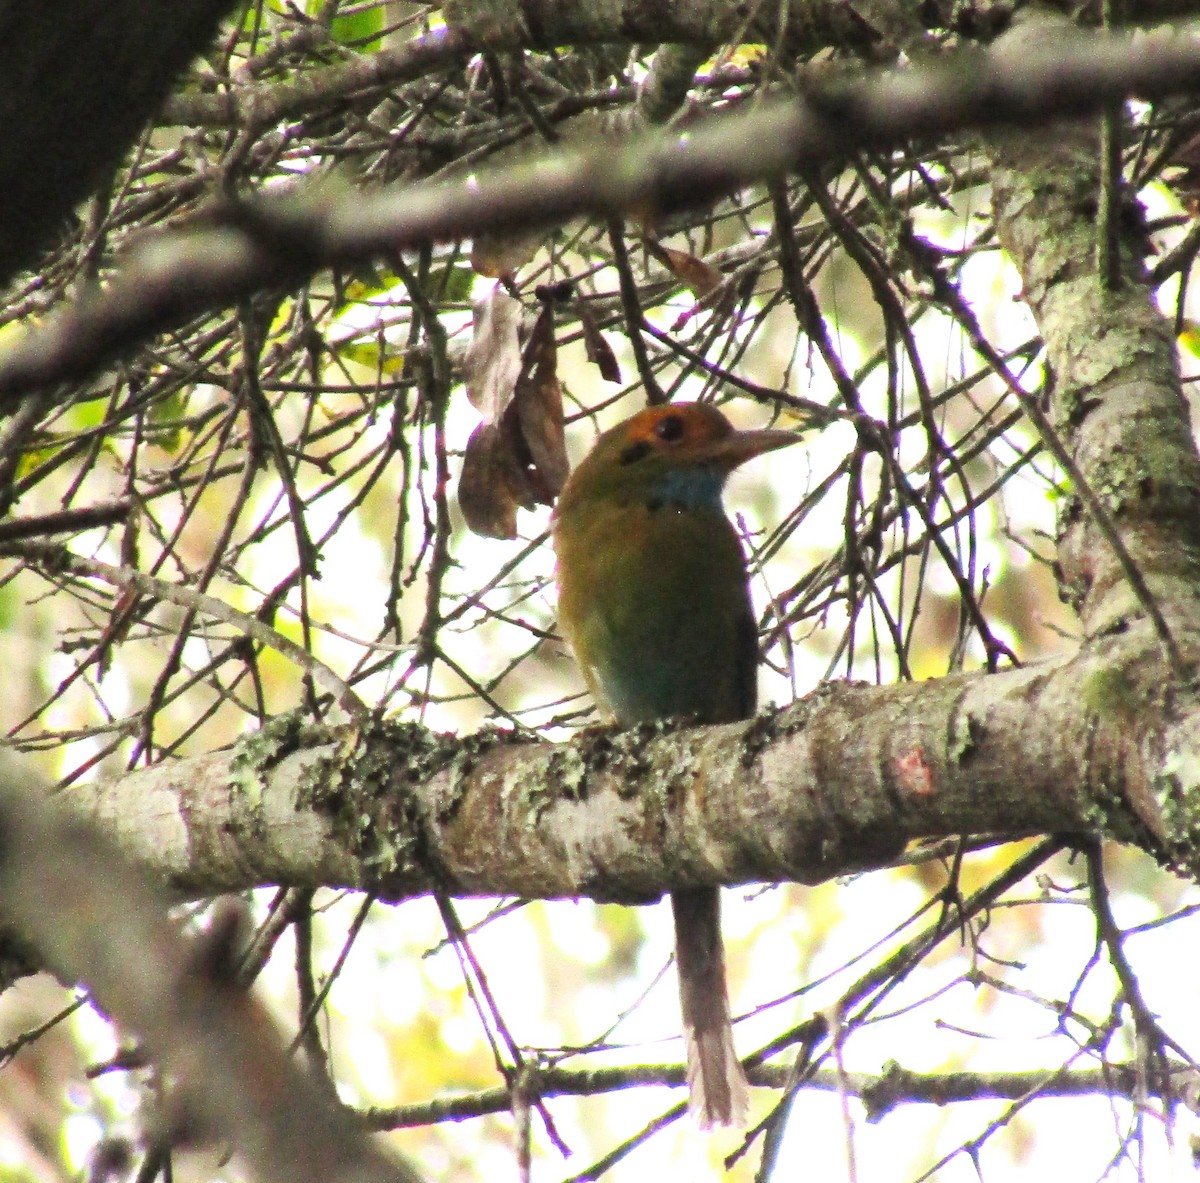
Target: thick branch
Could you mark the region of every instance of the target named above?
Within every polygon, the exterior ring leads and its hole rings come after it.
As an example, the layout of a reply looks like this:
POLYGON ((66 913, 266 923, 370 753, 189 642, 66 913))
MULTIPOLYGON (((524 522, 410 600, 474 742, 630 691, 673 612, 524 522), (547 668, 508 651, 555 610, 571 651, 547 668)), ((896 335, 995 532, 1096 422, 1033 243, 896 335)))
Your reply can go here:
MULTIPOLYGON (((1056 137, 996 137, 992 190, 998 236, 1022 275, 1024 294, 1043 336, 1053 377, 1053 424, 1087 486, 1073 489, 1060 518, 1059 561, 1064 590, 1090 634, 1114 627, 1146 606, 1129 579, 1129 561, 1169 622, 1185 627, 1196 613, 1197 560, 1200 555, 1200 466, 1180 382, 1174 334, 1145 281, 1144 258, 1148 247, 1134 199, 1126 194, 1117 225, 1098 229, 1098 121, 1067 127, 1056 137), (1097 265, 1097 234, 1111 234, 1121 264, 1115 288, 1105 287, 1097 265), (1097 519, 1102 516, 1116 527, 1127 556, 1124 565, 1097 519)), ((1041 44, 1063 26, 1055 19, 1034 19, 1006 36, 1005 43, 1013 53, 1041 44)))
MULTIPOLYGON (((877 61, 911 45, 927 29, 943 29, 950 23, 986 37, 1005 22, 1018 5, 1007 0, 985 0, 981 3, 915 3, 911 0, 857 0, 852 4, 794 0, 787 4, 731 4, 724 0, 662 0, 636 5, 617 0, 503 0, 457 0, 441 7, 448 26, 435 28, 403 43, 281 81, 253 79, 218 93, 192 93, 173 96, 164 109, 164 121, 192 127, 215 126, 260 129, 286 119, 334 108, 373 88, 391 87, 424 76, 480 50, 494 53, 627 43, 661 45, 670 52, 709 54, 723 43, 768 44, 784 60, 809 56, 835 46, 877 61)), ((1195 14, 1195 0, 1161 0, 1128 5, 1130 19, 1148 22, 1186 18, 1195 14)))
MULTIPOLYGON (((164 110, 165 121, 191 126, 266 127, 287 118, 329 109, 373 87, 397 86, 482 50, 492 53, 635 42, 675 47, 668 52, 699 53, 700 62, 717 46, 732 40, 768 43, 787 56, 816 52, 830 44, 865 47, 879 40, 880 35, 846 6, 824 3, 738 6, 723 0, 662 0, 633 6, 620 0, 538 0, 534 3, 456 0, 441 7, 447 24, 391 47, 282 81, 254 81, 217 94, 176 95, 164 110)), ((907 0, 913 10, 904 14, 914 21, 920 7, 907 0)))
POLYGON ((330 731, 286 719, 226 752, 144 770, 105 785, 72 787, 70 799, 114 834, 130 857, 183 892, 204 894, 272 883, 370 888, 396 899, 438 888, 460 894, 647 900, 683 885, 789 880, 811 882, 890 860, 912 839, 977 832, 1017 835, 1085 830, 1131 840, 1198 875, 1191 824, 1200 806, 1200 709, 1194 692, 1172 691, 1154 637, 1143 627, 1097 642, 1068 662, 884 688, 833 683, 792 706, 743 724, 669 731, 589 732, 564 745, 533 744, 499 732, 458 739, 395 723, 330 731))

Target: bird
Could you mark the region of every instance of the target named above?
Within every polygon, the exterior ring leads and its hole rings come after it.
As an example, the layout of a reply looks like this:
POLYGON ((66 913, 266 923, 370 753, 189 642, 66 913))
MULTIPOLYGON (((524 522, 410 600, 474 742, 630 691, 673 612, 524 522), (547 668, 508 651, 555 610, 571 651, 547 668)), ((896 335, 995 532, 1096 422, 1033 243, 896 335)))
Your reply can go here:
MULTIPOLYGON (((719 409, 704 403, 672 403, 650 406, 602 434, 563 486, 553 517, 559 627, 574 654, 586 684, 603 712, 620 726, 676 717, 703 724, 752 718, 757 706, 758 639, 742 545, 723 507, 722 494, 730 472, 752 458, 796 442, 797 434, 775 429, 737 430, 719 409)), ((735 1050, 726 981, 718 888, 704 886, 671 891, 690 1109, 700 1129, 743 1124, 748 1104, 748 1085, 735 1050)))

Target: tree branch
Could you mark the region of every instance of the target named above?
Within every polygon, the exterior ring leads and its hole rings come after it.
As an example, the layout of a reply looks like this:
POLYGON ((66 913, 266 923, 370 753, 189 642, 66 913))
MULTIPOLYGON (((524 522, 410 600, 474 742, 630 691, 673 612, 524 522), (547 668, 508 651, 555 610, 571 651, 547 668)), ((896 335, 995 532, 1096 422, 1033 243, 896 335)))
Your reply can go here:
POLYGON ((270 1016, 248 993, 232 987, 223 961, 227 952, 212 940, 187 944, 165 913, 165 904, 87 827, 44 805, 45 786, 31 792, 28 772, 7 755, 0 769, 0 900, 5 915, 66 980, 86 982, 100 1006, 138 1033, 171 1080, 182 1109, 176 1116, 200 1120, 206 1132, 230 1137, 259 1179, 281 1181, 309 1178, 335 1183, 421 1183, 418 1174, 401 1162, 385 1159, 346 1119, 341 1110, 326 1103, 311 1080, 287 1057, 270 1016))
MULTIPOLYGON (((1041 1097, 1122 1096, 1130 1099, 1146 1095, 1137 1065, 1125 1063, 1093 1068, 1001 1073, 969 1072, 921 1073, 907 1070, 892 1062, 878 1075, 827 1068, 813 1071, 804 1082, 804 1088, 827 1092, 847 1091, 864 1103, 868 1121, 878 1121, 899 1107, 914 1104, 947 1105, 962 1101, 1017 1100, 1034 1094, 1041 1097)), ((655 1085, 678 1087, 686 1083, 683 1064, 640 1064, 635 1066, 580 1070, 554 1068, 538 1071, 530 1082, 537 1097, 594 1096, 638 1086, 655 1085)), ((503 1086, 401 1106, 369 1108, 360 1115, 366 1127, 375 1130, 407 1128, 507 1112, 513 1103, 510 1088, 503 1086)), ((789 1067, 761 1065, 747 1069, 748 1080, 756 1087, 782 1089, 789 1083, 789 1067)), ((1178 1098, 1193 1074, 1182 1070, 1166 1095, 1178 1098)))
POLYGON ((885 146, 974 127, 1031 124, 1081 114, 1129 94, 1156 95, 1200 87, 1200 40, 1176 29, 1131 37, 1073 31, 1070 36, 1020 53, 961 51, 931 66, 848 76, 797 100, 768 102, 720 116, 687 131, 653 133, 588 149, 549 151, 542 158, 460 181, 435 182, 353 194, 306 188, 212 213, 192 229, 157 237, 131 253, 113 282, 90 293, 0 357, 0 408, 42 383, 79 379, 151 334, 263 287, 296 284, 321 267, 347 265, 431 242, 545 226, 577 216, 662 211, 712 199, 750 183, 843 157, 856 148, 885 146))
MULTIPOLYGON (((1145 232, 1135 209, 1127 209, 1120 222, 1121 283, 1113 290, 1102 281, 1095 254, 1096 212, 1100 181, 1095 126, 1074 125, 1054 137, 994 136, 993 198, 998 236, 1022 275, 1023 294, 1042 332, 1053 379, 1053 423, 1039 422, 1043 435, 1059 433, 1087 487, 1071 489, 1061 512, 1058 557, 1063 595, 1077 610, 1088 635, 1116 627, 1150 595, 1175 628, 1194 612, 1195 556, 1200 550, 1200 466, 1180 382, 1175 336, 1144 280, 1145 232), (1110 544, 1113 524, 1119 531, 1123 555, 1110 544), (1140 591, 1131 586, 1130 568, 1140 573, 1140 591)), ((1071 25, 1045 16, 1025 22, 1003 39, 1014 55, 1039 45, 1071 25)))
POLYGON ((882 687, 831 683, 790 707, 732 726, 586 733, 564 745, 537 744, 501 731, 457 738, 390 721, 326 729, 286 716, 231 749, 68 790, 74 804, 112 834, 131 859, 182 893, 209 894, 272 883, 369 889, 391 900, 439 889, 449 894, 597 898, 640 903, 682 886, 788 880, 816 882, 840 873, 884 864, 915 839, 974 832, 1010 835, 1086 831, 1133 842, 1199 878, 1191 825, 1200 807, 1200 786, 1187 770, 1200 766, 1200 705, 1193 690, 1162 694, 1167 675, 1151 631, 1141 624, 1119 636, 1100 639, 1070 660, 1035 667, 882 687))
POLYGON ((21 0, 0 0, 0 173, 7 178, 0 201, 0 283, 6 282, 19 267, 28 264, 44 241, 101 180, 159 106, 179 72, 204 48, 233 0, 181 0, 172 6, 170 19, 155 19, 142 0, 75 0, 53 5, 29 4, 21 0))
POLYGON ((297 113, 314 114, 346 101, 373 87, 397 86, 452 64, 473 52, 468 39, 453 30, 444 27, 338 65, 299 74, 286 81, 272 79, 213 94, 175 94, 164 107, 162 123, 198 127, 232 127, 252 131, 268 127, 297 113))

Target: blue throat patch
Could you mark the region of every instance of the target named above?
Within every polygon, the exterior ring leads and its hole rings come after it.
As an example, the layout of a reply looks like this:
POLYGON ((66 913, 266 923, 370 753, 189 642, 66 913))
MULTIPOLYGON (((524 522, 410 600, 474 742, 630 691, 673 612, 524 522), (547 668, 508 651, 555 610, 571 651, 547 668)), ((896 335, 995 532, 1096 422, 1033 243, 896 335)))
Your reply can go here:
POLYGON ((715 467, 684 466, 668 470, 652 490, 654 503, 673 505, 688 510, 706 508, 720 508, 724 477, 715 467))

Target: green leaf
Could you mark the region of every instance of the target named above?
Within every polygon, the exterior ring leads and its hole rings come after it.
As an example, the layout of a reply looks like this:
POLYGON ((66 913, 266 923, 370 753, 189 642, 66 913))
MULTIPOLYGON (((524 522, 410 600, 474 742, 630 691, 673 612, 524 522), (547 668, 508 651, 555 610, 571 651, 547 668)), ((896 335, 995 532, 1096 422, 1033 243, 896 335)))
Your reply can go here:
POLYGON ((388 352, 386 346, 382 350, 377 340, 363 340, 351 339, 331 345, 332 351, 341 359, 363 366, 372 372, 393 376, 402 374, 404 369, 404 355, 395 355, 388 352))
POLYGON ((335 16, 330 29, 332 39, 340 44, 349 46, 360 52, 369 53, 377 52, 381 45, 380 34, 384 26, 384 8, 381 3, 373 6, 362 8, 345 16, 335 16))

